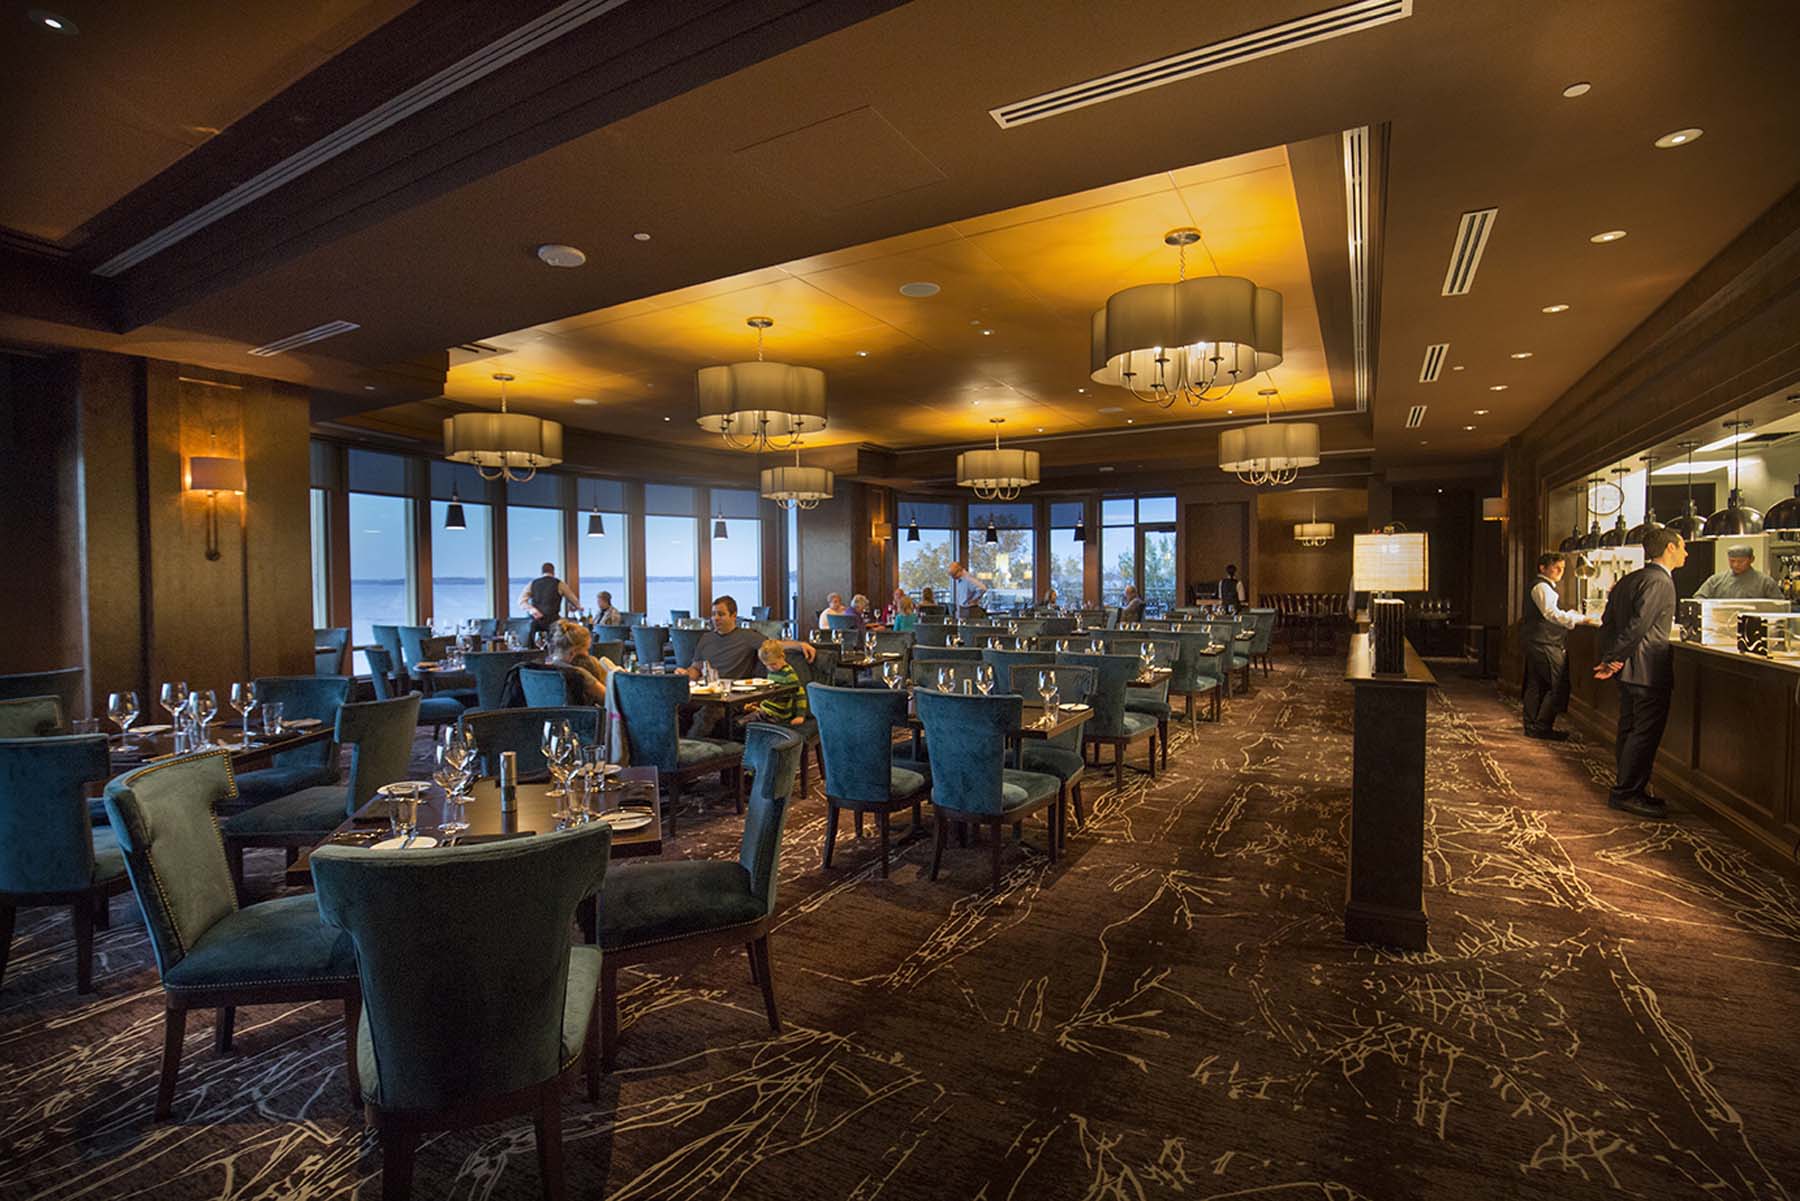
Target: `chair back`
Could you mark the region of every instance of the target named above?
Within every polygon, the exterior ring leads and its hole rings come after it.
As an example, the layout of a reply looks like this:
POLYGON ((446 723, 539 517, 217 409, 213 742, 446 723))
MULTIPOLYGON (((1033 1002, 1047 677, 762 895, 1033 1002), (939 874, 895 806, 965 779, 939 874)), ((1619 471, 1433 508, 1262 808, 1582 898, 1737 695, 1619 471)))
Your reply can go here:
POLYGON ((1195 693, 1210 683, 1222 682, 1227 674, 1226 666, 1228 651, 1222 650, 1208 655, 1206 647, 1213 641, 1209 630, 1189 628, 1172 635, 1179 647, 1169 682, 1170 691, 1179 694, 1195 693))
POLYGON ((315 650, 315 675, 339 675, 345 672, 344 656, 349 640, 349 629, 345 627, 314 628, 314 647, 330 648, 326 650, 315 650))
POLYGON ((322 919, 352 939, 361 987, 366 1038, 376 1066, 374 1103, 381 1108, 427 1110, 466 1105, 473 1100, 511 1093, 554 1078, 561 1071, 570 958, 569 924, 581 899, 601 889, 609 858, 611 829, 599 823, 491 844, 377 855, 358 848, 326 846, 310 859, 322 919))
POLYGON ((59 698, 65 720, 80 712, 85 670, 81 666, 56 670, 0 675, 0 699, 15 699, 50 695, 59 698))
POLYGON ((1079 627, 1091 629, 1106 624, 1107 610, 1103 608, 1084 608, 1079 611, 1079 627))
MULTIPOLYGON (((352 681, 350 676, 297 676, 261 677, 256 680, 259 705, 278 703, 282 704, 284 720, 312 718, 335 729, 339 710, 349 699, 352 681)), ((276 754, 272 758, 273 765, 282 768, 329 768, 329 780, 338 779, 338 740, 334 738, 276 754)))
POLYGON ((690 680, 684 675, 659 675, 619 672, 612 676, 611 686, 623 723, 632 764, 656 766, 661 772, 673 772, 677 769, 679 735, 677 709, 688 698, 690 680))
MULTIPOLYGON (((915 657, 909 667, 909 677, 916 686, 935 689, 938 685, 940 670, 947 670, 951 673, 953 689, 962 690, 965 681, 974 682, 979 661, 959 660, 925 660, 915 657)), ((1000 675, 996 672, 997 682, 1000 675)))
POLYGON ((216 923, 239 909, 222 836, 213 812, 238 796, 227 751, 223 749, 156 762, 116 777, 105 786, 105 807, 123 853, 133 890, 142 910, 161 974, 167 975, 216 923))
POLYGON ((740 864, 749 876, 751 892, 763 902, 765 915, 774 913, 779 875, 779 863, 785 819, 805 739, 798 732, 766 723, 752 723, 746 730, 745 764, 754 774, 754 782, 746 802, 745 824, 740 846, 740 864))
POLYGON ((586 703, 586 692, 580 678, 580 669, 564 664, 547 664, 527 663, 520 666, 520 680, 526 706, 531 707, 560 706, 578 706, 586 703))
POLYGON ((1276 610, 1267 608, 1254 608, 1246 611, 1253 624, 1255 632, 1249 647, 1249 653, 1260 655, 1268 653, 1270 649, 1275 626, 1276 610))
POLYGON ((529 651, 510 651, 469 652, 464 655, 464 662, 474 681, 477 695, 477 708, 496 709, 503 705, 508 673, 516 666, 533 661, 533 653, 529 651))
POLYGON ((395 694, 395 690, 390 678, 394 668, 389 652, 377 646, 372 646, 364 652, 370 667, 372 689, 376 700, 390 700, 395 694))
POLYGON ((1003 691, 1008 690, 1012 669, 1019 665, 1040 663, 1052 665, 1055 661, 1055 654, 1034 650, 998 650, 985 648, 980 651, 981 660, 993 666, 998 687, 1003 691))
POLYGON ((802 653, 789 653, 788 661, 803 686, 815 682, 834 684, 842 651, 835 643, 813 643, 815 653, 812 662, 808 663, 802 653))
POLYGON ((917 647, 943 647, 948 644, 950 629, 948 623, 940 620, 932 621, 925 620, 922 614, 915 628, 917 647))
POLYGON ((749 621, 745 624, 761 633, 765 639, 783 639, 785 632, 785 622, 775 619, 763 618, 749 621))
POLYGON ((663 626, 636 625, 631 630, 638 665, 646 668, 652 665, 663 661, 670 628, 663 626))
POLYGON ((855 630, 857 626, 857 615, 852 613, 835 614, 827 613, 823 615, 826 621, 826 629, 832 631, 842 630, 847 631, 855 630))
POLYGON ((994 814, 1001 813, 1003 773, 1009 735, 1018 727, 1022 705, 1020 697, 1012 694, 976 695, 945 694, 922 689, 914 694, 928 744, 931 765, 933 805, 971 813, 994 814))
POLYGON ((892 738, 894 727, 906 725, 906 693, 887 689, 851 688, 815 683, 807 687, 807 700, 819 727, 823 776, 829 783, 829 795, 846 801, 883 802, 891 797, 892 738))
POLYGON ((375 643, 387 652, 391 663, 403 670, 406 666, 406 659, 402 645, 399 625, 373 625, 371 629, 375 643))
POLYGON ((626 611, 621 614, 625 621, 626 627, 633 628, 645 624, 645 613, 636 611, 626 611))
POLYGON ((766 605, 754 605, 751 611, 751 618, 755 620, 769 620, 772 616, 772 606, 766 605))
POLYGON ((669 610, 671 626, 675 623, 692 619, 692 612, 688 609, 673 609, 669 610))
POLYGON ((983 648, 977 647, 919 646, 913 653, 913 662, 980 662, 984 654, 983 648))
POLYGON ((502 628, 523 646, 529 645, 533 632, 533 619, 528 617, 514 617, 505 619, 502 628))
POLYGON ((592 630, 596 646, 606 643, 617 643, 622 645, 632 640, 631 626, 627 624, 596 624, 592 630))
POLYGON ((1095 711, 1084 732, 1090 735, 1119 736, 1125 734, 1123 717, 1126 688, 1139 669, 1139 661, 1136 655, 1076 653, 1063 653, 1057 655, 1057 664, 1088 667, 1094 671, 1095 678, 1089 701, 1095 711))
POLYGON ((478 638, 489 639, 496 638, 499 634, 500 624, 498 618, 478 618, 476 631, 478 638))
POLYGON ((672 628, 669 632, 669 638, 676 668, 686 668, 692 664, 700 639, 707 631, 703 629, 687 628, 672 628))
POLYGON ((407 778, 411 763, 413 742, 421 697, 417 692, 389 699, 345 704, 337 711, 337 741, 353 746, 345 816, 352 815, 372 798, 381 785, 407 778))
MULTIPOLYGON (((1084 703, 1089 701, 1096 675, 1091 668, 1067 665, 1024 664, 1014 667, 1009 690, 1021 696, 1022 700, 1042 703, 1038 680, 1042 672, 1049 671, 1057 686, 1059 704, 1084 703)), ((1046 745, 1080 751, 1084 727, 1076 727, 1043 741, 1046 745)))
POLYGON ((403 668, 409 675, 413 674, 417 664, 436 657, 429 652, 426 644, 433 636, 430 626, 420 625, 398 626, 398 631, 402 655, 400 661, 403 668))
POLYGON ((39 738, 64 733, 66 729, 61 702, 57 696, 41 696, 0 700, 0 738, 11 739, 39 738))
POLYGON ((616 666, 624 665, 626 641, 617 640, 594 640, 590 646, 590 654, 597 660, 604 659, 609 660, 616 666))
POLYGON ((899 654, 899 670, 904 675, 909 673, 915 637, 914 632, 909 630, 876 631, 875 646, 878 654, 899 654))
POLYGON ((93 884, 92 820, 85 794, 85 785, 106 779, 110 768, 105 735, 52 736, 0 737, 0 893, 75 892, 93 884))
POLYGON ((515 753, 518 772, 522 775, 543 775, 548 769, 542 749, 543 724, 547 721, 568 722, 573 734, 588 745, 598 743, 601 727, 601 710, 593 705, 553 705, 465 711, 459 722, 459 730, 473 741, 481 761, 481 773, 486 776, 497 776, 501 754, 509 750, 515 753))

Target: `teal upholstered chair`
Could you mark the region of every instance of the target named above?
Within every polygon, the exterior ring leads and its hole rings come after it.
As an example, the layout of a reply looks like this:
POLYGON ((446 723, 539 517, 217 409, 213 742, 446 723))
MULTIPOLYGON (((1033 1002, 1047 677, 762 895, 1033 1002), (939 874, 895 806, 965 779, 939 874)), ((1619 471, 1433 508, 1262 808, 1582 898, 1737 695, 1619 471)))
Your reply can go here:
POLYGON ((1076 626, 1076 618, 1067 616, 1051 616, 1039 618, 1039 637, 1071 634, 1076 626))
POLYGON ((384 1201, 407 1198, 422 1132, 480 1124, 520 1112, 533 1113, 545 1196, 561 1196, 561 1087, 585 1060, 589 1101, 598 1101, 600 1047, 595 1013, 602 953, 592 946, 571 946, 567 930, 580 900, 602 886, 607 872, 611 830, 600 824, 483 845, 389 853, 339 846, 322 847, 311 859, 318 914, 353 943, 363 998, 357 1052, 367 1122, 380 1132, 384 1201))
POLYGON ((772 618, 772 606, 768 605, 754 605, 751 610, 751 618, 754 620, 768 620, 772 618))
POLYGON ((671 836, 675 831, 677 809, 683 784, 710 774, 720 774, 733 783, 735 808, 743 812, 743 745, 723 740, 681 737, 677 713, 690 694, 687 675, 659 675, 619 672, 612 675, 611 687, 616 695, 615 705, 621 715, 632 764, 655 766, 670 801, 667 807, 671 836))
POLYGON ((434 661, 441 656, 443 648, 455 640, 444 636, 435 636, 428 625, 398 626, 400 643, 403 654, 399 662, 409 676, 415 675, 418 663, 434 661))
POLYGON ((920 620, 915 628, 917 648, 932 647, 945 647, 948 643, 951 628, 946 621, 926 621, 921 610, 920 620))
MULTIPOLYGON (((452 696, 422 697, 419 704, 418 721, 420 725, 438 728, 458 721, 466 707, 452 696)), ((396 694, 390 681, 392 668, 387 652, 380 648, 372 648, 365 652, 371 667, 371 684, 377 700, 391 700, 396 694)))
POLYGON ((1154 779, 1156 767, 1157 722, 1155 716, 1127 711, 1125 704, 1125 693, 1129 682, 1139 671, 1137 655, 1076 653, 1057 655, 1058 665, 1084 666, 1094 670, 1096 679, 1088 701, 1093 707, 1093 716, 1083 727, 1084 742, 1095 749, 1096 764, 1099 746, 1113 746, 1114 787, 1123 787, 1124 756, 1130 747, 1141 741, 1148 743, 1147 770, 1154 779))
POLYGON ((530 647, 534 633, 533 619, 528 616, 507 618, 503 621, 503 631, 510 635, 523 647, 530 647))
POLYGON ((314 897, 300 893, 240 908, 214 812, 233 796, 228 752, 220 750, 158 762, 117 777, 107 785, 105 800, 147 928, 165 991, 164 1046, 155 1115, 167 1119, 172 1109, 188 1008, 216 1009, 215 1050, 229 1052, 236 1006, 341 1000, 346 1027, 346 1058, 353 1107, 359 1099, 356 1050, 360 997, 352 941, 322 924, 314 897))
MULTIPOLYGON (((802 683, 818 682, 835 685, 840 682, 840 676, 848 673, 840 672, 839 663, 844 651, 836 642, 812 642, 815 654, 802 683)), ((797 675, 799 672, 799 664, 805 662, 804 657, 797 653, 790 653, 789 658, 790 665, 796 666, 797 675)))
POLYGON ((1195 697, 1209 697, 1212 720, 1219 720, 1227 667, 1228 648, 1210 649, 1213 644, 1210 632, 1202 626, 1188 625, 1172 634, 1178 649, 1169 683, 1169 695, 1184 697, 1186 718, 1192 727, 1196 720, 1195 697))
POLYGON ((768 618, 760 618, 743 623, 763 635, 765 639, 781 639, 785 637, 785 623, 780 620, 768 618))
POLYGON ((1214 642, 1227 648, 1227 688, 1232 674, 1239 677, 1238 692, 1248 691, 1250 679, 1249 660, 1249 650, 1253 637, 1247 639, 1240 636, 1247 624, 1240 619, 1215 619, 1204 624, 1214 642))
POLYGON ((596 645, 609 642, 625 644, 632 642, 631 625, 622 624, 597 624, 592 627, 592 632, 596 645))
POLYGON ((1252 608, 1245 611, 1254 631, 1247 653, 1251 664, 1260 664, 1266 677, 1271 673, 1272 665, 1270 656, 1277 615, 1276 610, 1267 608, 1252 608))
POLYGON ((48 671, 19 673, 0 675, 0 700, 16 699, 49 695, 58 697, 65 720, 71 718, 82 710, 85 672, 81 666, 48 671))
POLYGON ((671 624, 692 619, 692 612, 688 609, 670 609, 669 614, 671 624))
POLYGON ((373 625, 371 629, 375 644, 387 652, 389 662, 396 670, 405 671, 407 662, 398 625, 373 625))
POLYGON ((341 675, 346 674, 345 657, 349 642, 349 629, 345 627, 314 628, 315 664, 315 674, 323 676, 341 675))
POLYGON ((128 889, 123 860, 109 827, 93 827, 84 787, 109 775, 108 743, 103 735, 0 737, 0 982, 4 977, 18 907, 71 906, 76 940, 77 992, 92 992, 92 951, 95 925, 107 926, 109 898, 128 889))
MULTIPOLYGON (((910 679, 915 686, 936 689, 940 684, 940 670, 950 671, 953 680, 952 687, 961 691, 965 680, 972 682, 976 677, 976 668, 980 665, 978 661, 958 660, 941 660, 922 659, 915 656, 910 666, 910 679)), ((1000 677, 996 671, 996 681, 1000 677)))
MULTIPOLYGON (((1021 740, 1019 766, 1025 770, 1055 776, 1064 784, 1077 827, 1086 822, 1081 788, 1086 768, 1082 727, 1076 727, 1049 739, 1031 738, 1021 740)), ((1011 692, 1035 700, 1040 699, 1039 676, 1048 671, 1057 686, 1059 704, 1088 703, 1094 682, 1094 670, 1085 667, 1033 664, 1014 667, 1007 689, 1011 692)), ((1059 825, 1059 845, 1066 843, 1067 823, 1059 825)))
POLYGON ((539 664, 527 663, 520 667, 520 681, 526 705, 535 707, 591 704, 583 680, 586 673, 570 665, 549 663, 539 664))
POLYGON ((1055 658, 1054 653, 1034 650, 1014 650, 983 648, 980 653, 981 661, 993 666, 996 684, 1000 690, 1007 690, 1014 667, 1036 664, 1054 664, 1055 658))
POLYGON ((625 665, 625 650, 629 644, 628 640, 609 640, 597 638, 591 642, 589 653, 596 659, 606 659, 619 666, 625 665))
POLYGON ((609 874, 599 904, 599 940, 603 957, 601 976, 602 1042, 607 1069, 614 1064, 618 1039, 618 972, 621 967, 673 957, 694 957, 722 946, 743 945, 748 952, 753 982, 760 985, 771 1032, 781 1032, 772 974, 769 930, 776 906, 782 836, 802 743, 801 737, 774 725, 754 724, 747 728, 745 756, 755 776, 736 860, 704 859, 648 862, 609 874))
POLYGON ((825 614, 826 626, 827 631, 854 631, 858 629, 858 615, 852 613, 836 614, 825 614))
POLYGON ((497 709, 503 706, 507 676, 515 666, 535 660, 533 651, 512 651, 469 652, 464 657, 464 662, 475 682, 476 708, 497 709))
POLYGON ((484 639, 492 639, 498 637, 500 632, 500 621, 496 618, 479 618, 477 622, 476 632, 478 637, 484 639))
MULTIPOLYGON (((339 748, 336 737, 273 755, 270 767, 243 773, 236 778, 236 807, 243 810, 311 787, 331 784, 339 780, 339 748)), ((264 677, 257 680, 259 704, 281 703, 285 721, 309 718, 335 728, 339 708, 348 700, 352 682, 349 676, 301 676, 264 677)))
POLYGON ((42 737, 60 734, 67 731, 61 702, 57 696, 39 696, 0 700, 0 738, 13 739, 42 737))
POLYGON ((1108 609, 1104 608, 1084 608, 1078 611, 1078 629, 1092 629, 1107 626, 1108 609))
POLYGON ((1056 860, 1065 798, 1062 782, 1054 775, 1005 767, 1008 740, 1020 725, 1021 697, 1011 694, 959 695, 920 690, 914 695, 931 753, 934 846, 930 878, 936 880, 949 822, 972 823, 987 830, 992 841, 992 883, 999 888, 1002 828, 1018 825, 1033 812, 1047 810, 1050 859, 1056 860))
POLYGON ((881 841, 881 875, 888 878, 890 859, 890 814, 908 808, 912 813, 912 833, 923 831, 922 803, 929 792, 929 773, 924 764, 894 758, 892 750, 893 729, 906 726, 907 700, 905 692, 815 685, 808 686, 808 699, 819 729, 828 813, 822 866, 831 867, 840 810, 854 812, 857 835, 860 839, 863 813, 874 813, 881 841))
POLYGON ((984 652, 982 648, 975 646, 960 647, 919 645, 914 649, 913 656, 913 663, 958 662, 974 663, 982 661, 984 652))
POLYGON ((632 627, 631 633, 637 662, 641 668, 647 669, 664 661, 668 643, 669 627, 639 625, 632 627))
POLYGON ((516 754, 517 770, 521 776, 542 776, 548 771, 541 746, 544 721, 567 722, 573 734, 585 744, 592 745, 598 742, 601 728, 601 711, 594 705, 532 707, 466 711, 462 716, 460 729, 473 740, 482 761, 482 775, 497 776, 500 754, 509 750, 516 754))
POLYGON ((1137 655, 1141 659, 1141 648, 1147 644, 1151 647, 1151 663, 1153 667, 1169 668, 1171 674, 1147 686, 1127 686, 1125 698, 1126 711, 1149 715, 1156 719, 1162 765, 1166 770, 1169 741, 1168 728, 1171 711, 1169 699, 1174 665, 1180 651, 1180 643, 1170 635, 1143 631, 1117 632, 1108 643, 1109 653, 1137 655))
POLYGON ((243 885, 243 851, 252 847, 284 847, 291 863, 301 849, 311 847, 324 840, 334 829, 372 799, 380 785, 408 778, 420 699, 416 692, 394 699, 345 704, 337 710, 336 741, 353 746, 348 786, 335 784, 310 787, 233 814, 223 822, 233 881, 243 885))
POLYGON ((678 668, 685 668, 692 665, 697 647, 706 630, 683 627, 676 627, 667 631, 674 664, 678 668))

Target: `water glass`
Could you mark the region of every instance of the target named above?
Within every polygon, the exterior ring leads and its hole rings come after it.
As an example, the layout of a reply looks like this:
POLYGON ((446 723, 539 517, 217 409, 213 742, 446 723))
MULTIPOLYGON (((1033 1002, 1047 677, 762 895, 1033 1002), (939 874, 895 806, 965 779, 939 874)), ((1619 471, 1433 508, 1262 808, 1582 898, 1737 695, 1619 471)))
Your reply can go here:
POLYGON ((276 736, 282 733, 283 729, 284 703, 279 701, 266 701, 260 703, 259 707, 262 715, 264 734, 268 736, 276 736))
POLYGON ((230 705, 239 714, 242 736, 240 746, 245 749, 249 747, 250 724, 249 716, 257 708, 257 696, 255 682, 232 683, 229 696, 230 705))
POLYGON ((954 678, 955 674, 953 669, 948 666, 940 666, 937 671, 937 688, 940 693, 949 693, 953 691, 954 678))
POLYGON ((903 678, 900 669, 900 663, 896 660, 887 660, 882 665, 881 672, 883 683, 890 689, 898 688, 903 678))
POLYGON ((974 681, 976 686, 984 696, 991 694, 995 684, 994 670, 992 664, 983 663, 976 665, 974 681))
POLYGON ((108 716, 119 728, 122 736, 128 737, 130 727, 139 716, 139 700, 135 691, 110 692, 108 699, 108 716))
POLYGON ((189 710, 198 728, 198 739, 196 749, 211 749, 208 726, 217 714, 218 704, 216 693, 211 689, 198 689, 189 694, 189 710))
POLYGON ((159 695, 159 703, 168 715, 171 724, 178 724, 176 714, 187 704, 188 688, 186 682, 165 682, 161 687, 159 695))

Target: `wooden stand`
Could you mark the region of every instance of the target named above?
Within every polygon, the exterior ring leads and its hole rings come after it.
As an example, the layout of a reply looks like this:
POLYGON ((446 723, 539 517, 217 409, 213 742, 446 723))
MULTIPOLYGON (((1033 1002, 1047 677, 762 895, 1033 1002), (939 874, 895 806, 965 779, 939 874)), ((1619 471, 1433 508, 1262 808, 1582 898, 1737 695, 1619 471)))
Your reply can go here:
POLYGON ((1423 870, 1426 705, 1436 681, 1408 642, 1405 646, 1405 671, 1391 674, 1375 674, 1368 635, 1352 635, 1346 678, 1354 687, 1354 758, 1344 936, 1350 940, 1417 950, 1427 949, 1428 923, 1422 900, 1423 870))

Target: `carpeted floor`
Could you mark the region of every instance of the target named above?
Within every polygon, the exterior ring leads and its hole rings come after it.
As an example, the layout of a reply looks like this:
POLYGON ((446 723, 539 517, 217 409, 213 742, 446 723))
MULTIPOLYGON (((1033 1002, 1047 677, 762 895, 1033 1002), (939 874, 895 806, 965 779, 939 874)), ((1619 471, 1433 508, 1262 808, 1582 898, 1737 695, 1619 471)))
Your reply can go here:
MULTIPOLYGON (((741 953, 723 953, 688 974, 626 973, 621 1060, 596 1107, 571 1090, 565 1112, 570 1196, 621 1198, 1425 1198, 1600 1197, 1787 1198, 1800 1193, 1795 1081, 1800 1067, 1800 887, 1694 816, 1647 824, 1604 808, 1607 756, 1583 745, 1530 743, 1488 685, 1447 679, 1431 713, 1428 897, 1433 951, 1409 956, 1348 945, 1340 938, 1349 761, 1348 692, 1335 662, 1284 666, 1175 747, 1168 775, 1091 784, 1089 822, 1054 869, 1041 853, 1042 823, 1007 857, 1004 887, 989 892, 986 848, 950 849, 938 883, 924 879, 928 841, 904 842, 891 880, 878 878, 869 841, 821 871, 822 805, 800 802, 788 826, 774 958, 786 1033, 770 1037, 741 953)), ((75 997, 67 914, 23 913, 0 1005, 0 1198, 377 1197, 379 1160, 346 1110, 338 1019, 324 1006, 240 1011, 237 1053, 215 1057, 204 1021, 191 1023, 175 1121, 148 1122, 160 1045, 160 991, 133 901, 122 897, 98 943, 97 994, 75 997)), ((435 1137, 420 1151, 417 1197, 536 1197, 539 1183, 528 1120, 435 1137)), ((666 855, 732 854, 740 824, 718 803, 666 855)), ((266 891, 279 861, 257 856, 266 891)))

